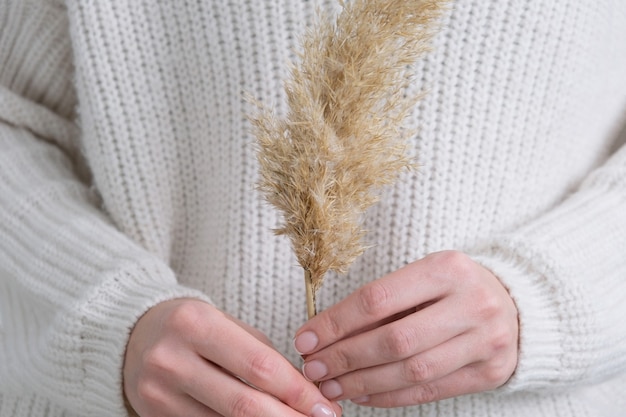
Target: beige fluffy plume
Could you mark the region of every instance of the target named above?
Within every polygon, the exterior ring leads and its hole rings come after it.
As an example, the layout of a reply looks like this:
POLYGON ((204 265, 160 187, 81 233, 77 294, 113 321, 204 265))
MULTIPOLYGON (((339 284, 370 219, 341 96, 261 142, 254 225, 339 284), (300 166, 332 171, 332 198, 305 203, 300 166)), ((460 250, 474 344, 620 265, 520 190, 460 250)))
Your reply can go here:
POLYGON ((334 21, 325 15, 305 34, 297 63, 292 66, 290 79, 285 82, 289 112, 282 118, 263 108, 251 119, 258 142, 258 156, 261 177, 259 187, 266 199, 283 214, 284 223, 276 232, 288 236, 298 260, 305 271, 309 316, 315 315, 315 295, 329 269, 344 274, 350 265, 364 250, 362 223, 365 211, 377 201, 382 186, 394 182, 401 170, 411 165, 407 153, 406 132, 402 122, 420 97, 407 95, 407 85, 414 62, 426 53, 438 20, 447 2, 442 0, 353 0, 341 2, 343 9, 334 21))

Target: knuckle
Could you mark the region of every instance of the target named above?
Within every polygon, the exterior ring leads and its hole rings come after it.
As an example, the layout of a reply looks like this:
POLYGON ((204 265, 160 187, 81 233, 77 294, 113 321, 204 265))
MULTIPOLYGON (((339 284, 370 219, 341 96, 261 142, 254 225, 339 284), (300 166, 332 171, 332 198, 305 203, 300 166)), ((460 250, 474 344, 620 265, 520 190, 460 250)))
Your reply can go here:
POLYGON ((439 389, 435 385, 431 384, 423 384, 418 386, 413 390, 412 394, 413 400, 413 404, 423 404, 433 402, 440 399, 439 389))
POLYGON ((508 350, 512 346, 514 339, 512 332, 508 329, 504 328, 493 332, 490 337, 490 343, 492 354, 508 350))
POLYGON ((148 372, 162 374, 174 374, 177 368, 174 366, 174 362, 172 359, 169 348, 161 344, 157 344, 143 354, 143 366, 148 372))
POLYGON ((359 307, 364 315, 377 318, 385 316, 393 296, 392 292, 386 285, 379 281, 378 281, 364 287, 359 290, 359 307))
POLYGON ((234 395, 231 401, 230 408, 230 415, 233 417, 255 417, 261 415, 262 407, 259 401, 255 396, 247 395, 243 393, 239 393, 241 394, 234 395))
POLYGON ((442 283, 442 285, 450 290, 454 290, 462 287, 473 286, 473 280, 476 276, 475 271, 475 265, 471 258, 462 252, 458 251, 444 251, 431 254, 428 258, 432 265, 432 270, 437 271, 437 281, 442 283))
POLYGON ((143 378, 138 381, 136 388, 137 397, 142 403, 147 405, 151 408, 159 408, 165 405, 164 400, 165 396, 161 388, 157 383, 150 379, 143 378))
POLYGON ((494 389, 502 385, 507 382, 510 377, 512 373, 512 369, 510 370, 508 365, 505 361, 501 360, 491 364, 484 369, 483 374, 483 379, 486 385, 486 389, 494 389))
POLYGON ((412 329, 406 327, 394 326, 390 326, 386 339, 385 337, 384 350, 391 359, 403 359, 409 356, 413 353, 414 346, 413 345, 414 337, 412 329))
POLYGON ((433 254, 433 260, 437 263, 444 265, 449 268, 451 268, 458 272, 465 272, 471 268, 472 262, 468 255, 464 254, 463 252, 452 250, 447 250, 449 251, 444 251, 433 254))
POLYGON ((348 377, 344 380, 342 380, 342 386, 350 386, 350 391, 353 396, 359 396, 370 393, 372 392, 371 385, 371 379, 367 378, 363 373, 357 372, 348 377))
POLYGON ((504 373, 501 367, 491 367, 484 373, 484 378, 489 388, 495 388, 503 384, 506 380, 504 373))
POLYGON ((289 405, 293 408, 298 408, 299 405, 301 405, 308 399, 306 386, 302 384, 298 383, 292 383, 289 387, 280 398, 283 402, 289 405))
POLYGON ((412 358, 407 361, 404 371, 406 380, 412 383, 417 383, 426 382, 432 379, 434 375, 434 367, 428 362, 421 360, 417 358, 412 358))
POLYGON ((333 371, 338 374, 341 374, 345 372, 353 369, 355 365, 352 356, 352 352, 349 346, 337 346, 339 348, 333 349, 329 363, 333 364, 333 371))
POLYGON ((164 324, 167 329, 183 333, 192 332, 189 334, 195 334, 199 328, 199 325, 202 321, 202 312, 197 303, 184 303, 173 309, 164 324))
POLYGON ((500 315, 502 311, 502 304, 497 296, 491 293, 487 293, 486 290, 480 297, 480 301, 478 304, 478 314, 480 318, 486 319, 490 319, 496 317, 500 315))
POLYGON ((330 335, 331 339, 338 339, 343 337, 344 333, 341 317, 338 316, 330 311, 328 313, 319 317, 324 317, 324 323, 323 327, 330 335))
POLYGON ((247 374, 243 378, 251 380, 249 381, 256 384, 263 382, 272 381, 277 372, 278 365, 268 353, 263 351, 257 351, 248 358, 247 365, 247 374))

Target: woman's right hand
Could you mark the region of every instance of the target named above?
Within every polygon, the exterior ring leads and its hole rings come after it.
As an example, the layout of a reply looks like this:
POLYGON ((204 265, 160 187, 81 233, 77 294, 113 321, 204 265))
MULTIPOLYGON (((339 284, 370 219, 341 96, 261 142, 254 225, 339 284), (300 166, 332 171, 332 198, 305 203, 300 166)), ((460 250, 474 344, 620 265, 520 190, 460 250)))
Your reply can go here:
POLYGON ((125 394, 134 411, 141 416, 150 417, 183 416, 266 417, 330 417, 342 414, 340 406, 325 399, 313 383, 308 381, 279 353, 274 349, 263 334, 202 301, 194 299, 176 299, 157 304, 138 320, 131 334, 126 351, 123 373, 125 394))

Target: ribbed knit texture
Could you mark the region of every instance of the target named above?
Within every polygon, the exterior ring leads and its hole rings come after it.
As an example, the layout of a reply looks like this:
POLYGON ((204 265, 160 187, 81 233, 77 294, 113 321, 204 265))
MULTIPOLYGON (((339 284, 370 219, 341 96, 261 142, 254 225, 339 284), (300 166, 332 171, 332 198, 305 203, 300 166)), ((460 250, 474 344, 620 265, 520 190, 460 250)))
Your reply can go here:
MULTIPOLYGON (((0 0, 0 417, 125 416, 121 384, 122 358, 130 330, 139 316, 161 300, 187 296, 203 298, 263 331, 295 365, 300 361, 290 344, 295 331, 305 320, 303 276, 284 238, 272 236, 279 217, 256 192, 257 171, 244 91, 285 112, 282 84, 299 37, 318 7, 336 12, 336 1, 253 0, 159 1, 0 0)), ((330 306, 363 284, 441 248, 464 250, 493 271, 509 289, 520 311, 520 362, 514 377, 500 390, 405 409, 377 410, 346 404, 345 415, 364 417, 588 417, 625 415, 626 343, 626 152, 618 135, 626 106, 626 3, 621 0, 576 1, 560 0, 457 0, 444 18, 432 52, 417 65, 413 88, 429 92, 409 120, 420 132, 410 141, 420 169, 406 174, 367 215, 368 239, 372 245, 345 277, 329 276, 320 294, 321 308, 330 306)))

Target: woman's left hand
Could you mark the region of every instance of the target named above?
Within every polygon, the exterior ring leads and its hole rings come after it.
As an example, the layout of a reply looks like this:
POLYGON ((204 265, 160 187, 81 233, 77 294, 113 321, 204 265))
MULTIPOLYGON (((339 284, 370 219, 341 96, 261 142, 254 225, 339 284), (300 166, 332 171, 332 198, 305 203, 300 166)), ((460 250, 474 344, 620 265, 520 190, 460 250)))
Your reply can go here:
POLYGON ((342 301, 308 321, 296 334, 295 347, 305 358, 303 373, 310 380, 321 381, 321 391, 330 400, 350 399, 359 404, 378 407, 396 407, 420 404, 456 396, 494 389, 504 384, 512 376, 517 364, 518 340, 518 316, 515 304, 499 280, 489 271, 459 252, 447 251, 430 255, 361 288, 342 301))

